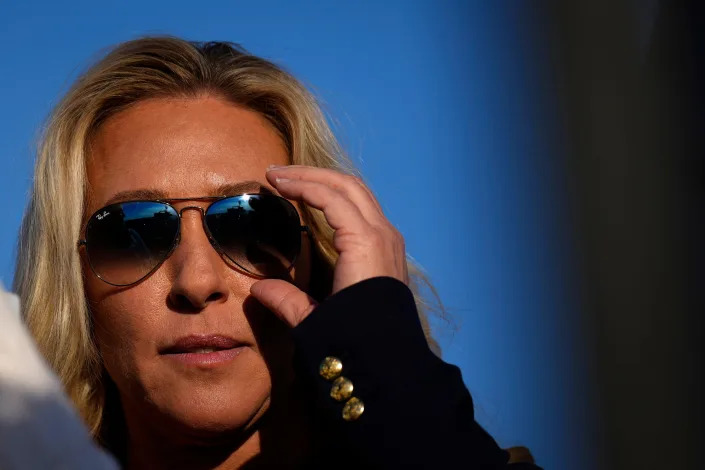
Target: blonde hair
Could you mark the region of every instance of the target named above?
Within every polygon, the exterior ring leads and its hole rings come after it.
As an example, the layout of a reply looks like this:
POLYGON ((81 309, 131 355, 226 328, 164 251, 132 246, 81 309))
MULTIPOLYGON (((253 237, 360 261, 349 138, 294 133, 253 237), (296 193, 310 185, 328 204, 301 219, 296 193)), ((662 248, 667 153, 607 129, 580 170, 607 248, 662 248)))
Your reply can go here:
MULTIPOLYGON (((171 37, 154 37, 134 40, 118 45, 80 77, 52 113, 39 147, 32 192, 20 232, 14 288, 20 297, 25 320, 41 351, 62 381, 66 390, 94 437, 99 437, 106 402, 102 363, 92 338, 90 314, 84 297, 82 270, 76 243, 81 229, 87 186, 85 165, 92 136, 107 118, 141 100, 162 97, 196 97, 210 94, 259 112, 268 119, 284 141, 292 163, 337 169, 355 175, 355 171, 333 135, 314 97, 292 76, 271 62, 249 54, 237 45, 226 43, 194 43, 171 37)), ((320 293, 329 289, 337 253, 333 247, 333 233, 321 212, 304 206, 302 216, 313 232, 317 245, 314 251, 320 265, 316 274, 320 293)), ((425 313, 429 308, 420 295, 415 294, 422 322, 432 348, 438 354, 438 346, 431 338, 425 313)), ((433 289, 413 263, 408 262, 414 290, 423 283, 433 289)))

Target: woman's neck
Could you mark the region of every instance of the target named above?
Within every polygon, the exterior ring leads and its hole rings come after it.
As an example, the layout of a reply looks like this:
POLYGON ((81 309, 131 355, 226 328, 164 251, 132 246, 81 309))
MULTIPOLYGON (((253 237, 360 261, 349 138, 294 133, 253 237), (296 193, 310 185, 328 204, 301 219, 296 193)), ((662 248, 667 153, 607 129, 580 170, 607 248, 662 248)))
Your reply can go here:
POLYGON ((262 449, 260 432, 256 430, 248 435, 229 439, 219 439, 220 442, 177 442, 170 439, 152 438, 156 436, 144 436, 137 432, 130 439, 128 447, 127 468, 131 470, 185 468, 197 470, 215 469, 224 470, 247 468, 248 463, 260 460, 262 455, 262 449))

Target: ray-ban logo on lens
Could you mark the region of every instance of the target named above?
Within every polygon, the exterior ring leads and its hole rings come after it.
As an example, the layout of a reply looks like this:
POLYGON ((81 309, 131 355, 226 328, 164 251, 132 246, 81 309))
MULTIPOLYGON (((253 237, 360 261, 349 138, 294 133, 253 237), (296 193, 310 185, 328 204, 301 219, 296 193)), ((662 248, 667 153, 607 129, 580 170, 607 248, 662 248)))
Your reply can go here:
POLYGON ((97 214, 96 217, 98 220, 102 220, 102 219, 111 214, 107 211, 103 211, 102 214, 97 214))

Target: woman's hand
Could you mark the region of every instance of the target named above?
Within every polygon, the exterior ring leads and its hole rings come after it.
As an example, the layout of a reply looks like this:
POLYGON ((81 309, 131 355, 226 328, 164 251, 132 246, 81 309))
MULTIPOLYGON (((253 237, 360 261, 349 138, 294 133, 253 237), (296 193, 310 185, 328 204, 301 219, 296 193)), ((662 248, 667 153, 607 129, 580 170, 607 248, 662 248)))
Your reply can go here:
MULTIPOLYGON (((332 294, 360 281, 377 276, 390 276, 408 284, 408 275, 403 237, 385 217, 378 202, 360 179, 333 170, 313 167, 293 165, 269 168, 266 177, 283 197, 301 201, 323 212, 330 226, 335 230, 334 245, 339 255, 334 271, 332 294)), ((251 294, 264 305, 292 327, 297 326, 317 306, 313 299, 291 283, 282 280, 265 279, 251 285, 251 294)))

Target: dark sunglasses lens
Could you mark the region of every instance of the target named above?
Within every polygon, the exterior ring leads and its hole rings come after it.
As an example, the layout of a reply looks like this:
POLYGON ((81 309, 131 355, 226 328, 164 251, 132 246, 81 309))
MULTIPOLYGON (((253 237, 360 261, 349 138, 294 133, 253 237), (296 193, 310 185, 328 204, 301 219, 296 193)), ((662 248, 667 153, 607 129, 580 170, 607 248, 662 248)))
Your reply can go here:
POLYGON ((301 247, 301 227, 298 213, 291 202, 277 196, 266 195, 245 195, 223 199, 212 204, 206 214, 206 224, 211 235, 227 258, 249 272, 266 277, 281 277, 292 267, 301 247))
POLYGON ((86 228, 86 246, 88 258, 92 268, 99 277, 113 285, 129 285, 142 279, 161 263, 168 255, 173 246, 179 230, 179 218, 177 212, 169 205, 157 202, 140 201, 112 205, 102 209, 91 218, 86 228))

